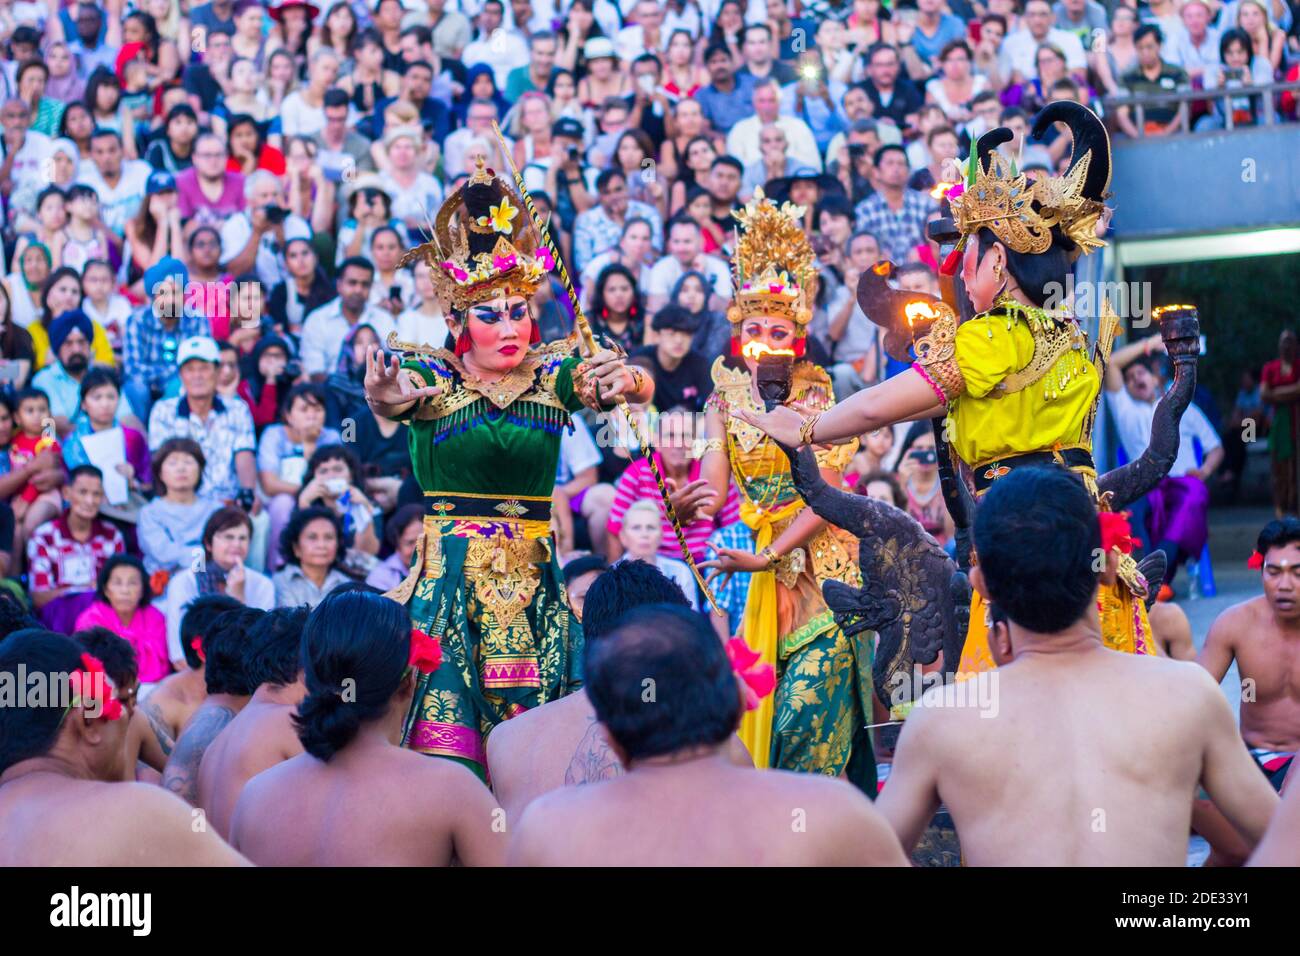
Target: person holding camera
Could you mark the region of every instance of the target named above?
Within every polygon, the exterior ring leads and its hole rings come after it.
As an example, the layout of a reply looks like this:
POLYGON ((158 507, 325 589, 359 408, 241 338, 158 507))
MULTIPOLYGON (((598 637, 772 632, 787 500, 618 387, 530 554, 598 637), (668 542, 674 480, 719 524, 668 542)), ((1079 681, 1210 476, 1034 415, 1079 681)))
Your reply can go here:
POLYGON ((289 213, 279 178, 267 171, 257 169, 245 181, 246 210, 228 219, 221 228, 222 252, 221 260, 223 269, 232 275, 255 271, 266 288, 274 287, 285 269, 284 250, 288 240, 299 238, 311 239, 311 226, 299 216, 289 213))
POLYGON ((581 122, 571 117, 562 117, 552 125, 552 148, 547 167, 544 188, 546 194, 555 198, 556 213, 565 234, 571 235, 577 216, 591 208, 596 202, 589 180, 594 174, 594 170, 583 162, 581 147, 584 139, 584 131, 581 122))

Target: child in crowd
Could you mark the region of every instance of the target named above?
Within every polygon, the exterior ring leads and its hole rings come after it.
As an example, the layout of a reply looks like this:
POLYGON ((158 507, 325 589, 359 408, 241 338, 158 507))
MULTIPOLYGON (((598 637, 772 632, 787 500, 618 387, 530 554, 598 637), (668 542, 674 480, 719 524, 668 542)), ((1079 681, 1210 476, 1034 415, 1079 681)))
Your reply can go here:
MULTIPOLYGON (((60 233, 55 258, 59 264, 73 268, 82 273, 84 283, 88 264, 94 260, 108 261, 111 254, 110 237, 101 224, 99 195, 92 186, 76 183, 69 187, 66 197, 66 224, 60 233)), ((111 290, 111 285, 102 293, 106 300, 111 290)), ((91 316, 103 326, 102 316, 91 316)))
POLYGON ((81 309, 97 324, 103 328, 115 355, 121 359, 126 326, 132 311, 130 300, 115 291, 115 276, 111 264, 104 258, 91 258, 85 264, 82 277, 84 296, 81 309))
MULTIPOLYGON (((54 437, 54 424, 50 413, 48 396, 40 389, 28 388, 18 392, 15 401, 15 422, 18 430, 8 445, 10 471, 15 471, 41 458, 43 452, 53 453, 42 470, 57 470, 62 473, 61 445, 54 437)), ((28 538, 36 527, 57 516, 62 509, 62 499, 58 486, 41 490, 33 475, 11 501, 16 524, 22 529, 23 537, 28 538)))

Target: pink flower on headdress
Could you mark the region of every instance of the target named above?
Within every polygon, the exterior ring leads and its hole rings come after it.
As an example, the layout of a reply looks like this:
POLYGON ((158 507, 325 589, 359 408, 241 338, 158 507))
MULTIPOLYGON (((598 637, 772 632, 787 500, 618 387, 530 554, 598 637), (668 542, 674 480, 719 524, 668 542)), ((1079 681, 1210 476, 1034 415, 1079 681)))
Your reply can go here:
POLYGON ((947 190, 944 197, 950 201, 960 197, 960 196, 964 194, 965 184, 963 183, 957 183, 947 190))
POLYGON ((514 253, 504 256, 497 255, 493 260, 493 266, 496 271, 501 272, 514 268, 517 263, 517 257, 514 253))
POLYGON ((536 260, 541 263, 545 271, 549 272, 555 268, 555 261, 549 248, 544 246, 537 251, 536 260))
POLYGON ((441 267, 457 281, 464 282, 468 279, 468 273, 459 267, 454 262, 448 261, 441 262, 441 267))
POLYGON ((783 292, 785 288, 784 284, 773 283, 768 285, 768 294, 777 294, 783 292))

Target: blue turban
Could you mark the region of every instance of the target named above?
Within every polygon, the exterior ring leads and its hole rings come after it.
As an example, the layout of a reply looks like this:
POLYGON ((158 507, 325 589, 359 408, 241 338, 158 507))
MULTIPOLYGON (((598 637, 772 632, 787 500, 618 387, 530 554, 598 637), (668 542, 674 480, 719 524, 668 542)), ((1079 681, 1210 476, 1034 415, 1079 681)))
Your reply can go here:
POLYGON ((64 342, 74 329, 81 331, 89 344, 93 340, 94 330, 93 323, 84 311, 78 308, 64 312, 51 323, 49 330, 49 339, 52 350, 57 354, 64 342))
POLYGON ((189 279, 188 270, 184 263, 171 256, 163 258, 145 271, 144 278, 144 289, 149 296, 153 296, 156 292, 158 286, 170 278, 176 278, 183 290, 189 279))

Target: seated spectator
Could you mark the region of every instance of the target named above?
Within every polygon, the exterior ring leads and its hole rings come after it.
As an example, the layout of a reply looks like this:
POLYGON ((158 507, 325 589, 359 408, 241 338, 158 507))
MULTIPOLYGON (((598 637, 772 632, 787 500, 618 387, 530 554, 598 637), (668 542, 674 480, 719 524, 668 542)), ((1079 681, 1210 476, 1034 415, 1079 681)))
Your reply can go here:
POLYGON ((261 490, 270 519, 268 532, 270 544, 267 566, 272 571, 280 567, 279 536, 297 506, 297 497, 303 489, 308 460, 313 458, 318 448, 341 443, 341 437, 335 429, 325 427, 326 400, 319 385, 304 383, 294 386, 286 395, 280 409, 281 423, 268 426, 261 435, 258 448, 258 466, 261 490))
POLYGON ((403 311, 415 301, 414 281, 410 270, 398 268, 398 263, 405 251, 404 242, 398 230, 388 227, 381 227, 372 233, 368 253, 369 258, 375 270, 369 301, 371 305, 388 311, 394 324, 403 311))
POLYGON ((592 296, 592 330, 600 338, 615 343, 628 352, 639 347, 648 340, 643 306, 635 277, 627 267, 616 263, 604 268, 597 278, 592 296))
POLYGON ((605 266, 616 264, 625 266, 636 276, 638 287, 644 287, 649 281, 651 267, 656 259, 652 244, 652 227, 646 219, 628 218, 624 223, 618 245, 594 257, 588 264, 580 278, 581 294, 584 306, 589 308, 591 300, 591 291, 605 266))
POLYGON ((432 760, 398 745, 418 677, 411 668, 411 620, 400 605, 376 595, 353 590, 332 594, 311 614, 303 631, 303 668, 307 693, 294 722, 305 751, 248 781, 236 804, 230 828, 232 842, 262 865, 346 865, 381 863, 403 865, 500 865, 506 835, 492 826, 501 808, 471 771, 451 760, 432 760), (334 813, 326 807, 349 806, 352 837, 344 842, 328 837, 335 827, 334 813), (356 681, 356 699, 345 704, 336 690, 347 679, 356 681), (403 798, 415 791, 431 797, 423 802, 403 798))
POLYGON ((294 513, 282 533, 280 548, 287 564, 273 575, 277 607, 317 606, 329 592, 351 580, 341 569, 343 527, 334 512, 324 507, 307 507, 294 513))
MULTIPOLYGON (((258 171, 264 171, 278 177, 286 173, 286 161, 283 152, 275 146, 268 143, 262 125, 246 114, 232 116, 229 124, 226 143, 226 151, 229 157, 225 167, 228 172, 242 176, 246 187, 248 178, 258 171)), ((244 209, 247 204, 247 193, 244 192, 239 208, 244 209)))
POLYGON ((50 419, 49 399, 40 389, 29 387, 18 392, 14 400, 13 429, 6 453, 9 474, 25 476, 25 481, 14 488, 10 506, 23 540, 27 539, 36 529, 58 515, 64 506, 60 488, 63 484, 62 449, 60 444, 46 432, 46 424, 50 419))
POLYGON ((186 222, 196 221, 205 224, 218 224, 227 218, 243 210, 245 205, 244 180, 242 173, 228 169, 229 157, 225 140, 213 133, 203 133, 195 140, 192 165, 178 173, 175 180, 180 216, 186 222))
POLYGON ((227 219, 221 228, 222 250, 221 260, 223 267, 232 274, 256 272, 265 287, 273 287, 285 268, 283 256, 286 243, 293 238, 310 238, 312 233, 310 225, 299 216, 288 211, 282 187, 276 176, 259 169, 245 179, 246 210, 227 219))
POLYGON ((117 554, 108 559, 99 572, 94 601, 76 619, 75 628, 79 631, 87 628, 102 627, 128 641, 135 653, 138 664, 138 680, 146 691, 173 671, 167 655, 166 623, 163 614, 150 603, 153 597, 143 564, 137 556, 117 554))
POLYGON ((760 132, 765 127, 775 125, 784 132, 788 145, 789 154, 802 165, 821 172, 822 160, 814 132, 805 121, 792 114, 783 115, 780 88, 775 82, 761 82, 753 88, 752 101, 753 114, 735 123, 727 135, 727 153, 747 165, 762 159, 759 147, 760 132))
POLYGON ((322 433, 302 475, 302 486, 297 495, 298 508, 324 507, 335 515, 343 531, 342 547, 348 550, 348 566, 368 571, 380 547, 374 524, 377 511, 360 487, 363 483, 360 466, 355 455, 338 440, 337 433, 322 433), (333 443, 327 440, 331 434, 335 437, 333 443))
POLYGON ((85 261, 83 268, 83 287, 85 295, 80 307, 92 321, 92 326, 97 325, 104 329, 108 341, 118 360, 116 364, 121 367, 126 329, 133 310, 129 299, 116 291, 115 271, 107 260, 98 258, 85 261))
POLYGON ((152 469, 155 496, 140 509, 137 526, 139 545, 154 590, 161 593, 171 575, 194 564, 203 555, 202 538, 207 521, 221 505, 200 492, 205 461, 201 447, 191 439, 179 438, 165 441, 153 454, 152 469))
POLYGON ((877 470, 861 475, 855 483, 854 492, 861 495, 890 504, 902 511, 907 510, 908 498, 895 475, 887 471, 877 470))
POLYGON ((417 503, 404 506, 385 522, 384 543, 392 552, 386 559, 375 566, 366 577, 366 584, 382 592, 387 592, 397 587, 408 575, 416 546, 423 533, 423 506, 417 503))
POLYGON ((303 87, 287 95, 280 107, 281 130, 285 136, 305 135, 310 137, 321 131, 325 126, 324 99, 326 91, 335 86, 339 74, 340 58, 334 50, 324 47, 317 50, 310 58, 307 69, 307 82, 303 87))
POLYGON ((945 545, 956 531, 943 496, 939 476, 938 461, 932 425, 929 421, 917 421, 910 427, 900 447, 897 470, 900 483, 904 488, 907 499, 907 510, 940 545, 945 545))
POLYGON ((241 379, 237 394, 248 406, 252 414, 255 428, 262 429, 274 422, 278 414, 279 396, 291 387, 295 378, 289 365, 290 346, 286 340, 274 334, 267 334, 258 340, 251 354, 241 357, 241 379))
POLYGON ((573 254, 575 268, 581 272, 595 256, 615 246, 621 235, 624 221, 631 217, 645 218, 651 225, 653 247, 662 247, 662 220, 657 210, 644 204, 630 200, 625 176, 620 169, 606 169, 598 176, 596 186, 599 199, 598 204, 579 214, 574 221, 573 254))
MULTIPOLYGON (((78 311, 85 294, 79 273, 68 267, 61 267, 48 274, 41 286, 39 297, 43 307, 37 319, 26 327, 33 341, 33 348, 37 358, 37 367, 41 369, 56 357, 50 339, 57 319, 66 313, 78 311)), ((103 328, 92 322, 92 334, 89 338, 91 360, 110 367, 115 365, 116 358, 103 328)), ((75 409, 76 400, 75 395, 69 399, 71 406, 75 409)))
POLYGON ((696 271, 704 274, 709 281, 711 294, 728 301, 732 295, 730 271, 721 259, 703 252, 703 233, 699 223, 687 216, 679 216, 671 221, 668 227, 668 243, 665 256, 658 261, 650 271, 648 282, 644 287, 647 309, 654 315, 667 304, 671 290, 681 276, 688 271, 696 271))
POLYGON ((318 147, 317 160, 326 178, 335 183, 348 182, 356 173, 374 171, 374 162, 370 154, 371 141, 357 130, 354 124, 350 123, 351 113, 347 92, 342 89, 332 89, 326 92, 324 103, 325 125, 313 140, 318 147))
MULTIPOLYGON (((1133 36, 1137 55, 1137 66, 1119 80, 1129 95, 1146 96, 1167 92, 1180 91, 1190 87, 1190 80, 1182 68, 1166 62, 1161 57, 1162 32, 1158 26, 1148 23, 1139 27, 1133 36)), ((1187 113, 1187 103, 1148 104, 1144 108, 1144 128, 1139 132, 1130 106, 1120 106, 1116 114, 1116 120, 1121 130, 1130 137, 1167 135, 1181 129, 1187 113)))
POLYGON ((655 316, 652 323, 656 343, 635 349, 630 355, 630 359, 650 371, 655 381, 655 403, 662 408, 684 407, 700 414, 704 409, 704 403, 713 390, 710 361, 692 350, 693 337, 697 329, 696 318, 679 306, 666 305, 655 316))
POLYGON ((193 165, 193 154, 199 130, 196 113, 188 103, 181 103, 172 107, 167 113, 159 135, 151 141, 142 158, 156 170, 168 172, 174 176, 193 165))
MULTIPOLYGON (((93 323, 79 307, 61 314, 50 326, 50 345, 56 359, 32 376, 32 385, 46 394, 49 400, 49 412, 60 435, 65 435, 72 429, 72 421, 77 415, 82 382, 90 370, 91 343, 95 330, 93 323)), ((117 411, 129 416, 131 412, 124 399, 116 403, 117 411)))
MULTIPOLYGON (((212 832, 192 832, 190 808, 172 794, 154 786, 127 781, 126 744, 133 701, 119 699, 117 689, 104 680, 95 699, 72 704, 71 712, 57 696, 44 707, 29 699, 26 706, 0 708, 0 770, 7 782, 0 794, 0 862, 7 866, 113 866, 128 858, 145 865, 235 865, 244 861, 212 832), (77 840, 65 840, 69 818, 95 820, 77 840)), ((81 645, 61 635, 29 630, 0 645, 0 673, 38 675, 51 683, 86 667, 81 645)))
POLYGON ((87 371, 80 384, 80 409, 73 421, 73 426, 63 445, 63 458, 69 469, 91 462, 83 444, 83 439, 93 434, 118 430, 123 460, 115 467, 127 479, 128 489, 137 499, 151 485, 150 456, 146 438, 137 428, 123 423, 122 416, 130 414, 118 387, 116 375, 110 370, 97 367, 87 371))
POLYGON ((155 402, 162 398, 180 366, 179 349, 182 343, 211 335, 210 322, 195 305, 185 300, 189 275, 186 265, 176 258, 163 257, 145 272, 144 285, 150 301, 134 313, 128 325, 124 345, 124 392, 136 414, 143 420, 148 419, 155 402))
POLYGON ((43 624, 60 633, 70 633, 78 616, 93 601, 98 574, 111 556, 126 551, 121 531, 98 517, 104 498, 102 474, 94 465, 82 465, 71 472, 65 491, 68 506, 64 514, 37 527, 27 542, 27 554, 32 601, 43 624))
POLYGON ((317 381, 323 381, 338 365, 345 337, 359 324, 370 324, 383 342, 389 333, 395 330, 391 314, 370 304, 369 300, 374 281, 374 266, 364 257, 352 257, 341 262, 335 285, 337 296, 308 314, 304 320, 301 337, 301 356, 303 371, 317 381))
POLYGON ((100 224, 99 196, 91 187, 75 182, 67 190, 65 204, 67 219, 55 242, 50 245, 52 252, 61 265, 82 271, 84 281, 88 262, 96 260, 101 261, 109 259, 118 244, 100 224))
POLYGON ((183 670, 185 666, 180 637, 181 622, 186 608, 196 597, 213 594, 227 595, 249 608, 268 610, 275 606, 275 589, 270 579, 246 565, 252 533, 252 523, 247 514, 238 508, 224 507, 212 513, 204 527, 201 542, 203 548, 202 561, 191 561, 190 565, 172 576, 168 584, 164 602, 167 624, 168 654, 175 670, 183 670))
POLYGON ((703 273, 691 270, 682 274, 673 287, 670 296, 670 304, 684 309, 694 320, 696 328, 691 351, 710 362, 715 358, 728 352, 730 347, 731 327, 723 311, 710 307, 713 300, 711 284, 703 273))
POLYGON ((315 248, 310 240, 303 238, 288 240, 285 250, 286 274, 271 290, 267 305, 267 314, 272 325, 282 334, 298 334, 307 316, 334 297, 336 291, 322 268, 315 248))
POLYGON ((910 168, 906 150, 900 146, 887 144, 878 149, 873 158, 876 173, 876 191, 856 207, 856 231, 872 233, 878 241, 882 256, 897 264, 905 262, 909 251, 923 240, 926 221, 937 204, 928 194, 907 188, 910 168))
MULTIPOLYGON (((1255 84, 1251 69, 1251 43, 1249 35, 1237 28, 1224 31, 1220 41, 1220 65, 1206 83, 1206 89, 1220 88, 1227 89, 1255 84)), ((1233 127, 1258 125, 1262 109, 1261 96, 1238 96, 1213 100, 1211 112, 1198 118, 1195 125, 1197 131, 1226 128, 1230 113, 1233 127)))
POLYGON ((216 392, 218 349, 212 338, 196 337, 184 340, 176 353, 184 392, 181 397, 160 399, 154 406, 149 420, 149 446, 156 451, 169 438, 192 438, 199 443, 205 457, 204 484, 207 493, 219 501, 239 501, 252 508, 256 480, 255 443, 252 416, 244 402, 224 402, 216 392))
POLYGON ((420 258, 409 269, 399 270, 399 275, 409 276, 412 282, 414 304, 409 304, 396 318, 396 329, 399 341, 412 344, 440 347, 444 344, 449 333, 446 317, 432 280, 432 272, 427 262, 420 258))

